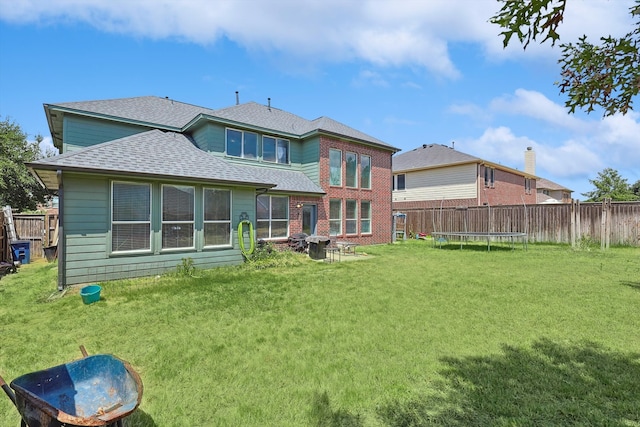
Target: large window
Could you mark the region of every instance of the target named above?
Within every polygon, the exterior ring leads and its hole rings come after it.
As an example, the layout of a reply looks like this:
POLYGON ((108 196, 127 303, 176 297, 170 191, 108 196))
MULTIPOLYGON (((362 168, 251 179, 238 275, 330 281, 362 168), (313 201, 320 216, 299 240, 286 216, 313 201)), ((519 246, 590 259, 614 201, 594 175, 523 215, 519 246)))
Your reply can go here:
POLYGON ((342 235, 342 204, 340 199, 331 199, 330 201, 329 216, 330 234, 335 235, 342 235))
POLYGON ((335 186, 342 186, 342 154, 340 150, 330 149, 329 158, 330 156, 330 185, 335 186))
POLYGON ((263 136, 263 150, 262 157, 264 161, 285 164, 289 164, 289 141, 287 140, 273 137, 263 136))
POLYGON ((357 200, 346 200, 346 234, 351 235, 358 233, 357 222, 358 224, 357 200))
POLYGON ((162 187, 162 248, 166 249, 189 248, 194 248, 194 187, 188 186, 164 185, 162 187))
POLYGON ((203 200, 204 212, 204 222, 203 226, 204 230, 204 247, 231 245, 231 192, 228 190, 224 190, 209 188, 205 188, 203 200))
POLYGON ((362 155, 361 157, 360 178, 360 182, 361 188, 366 189, 371 189, 371 157, 367 155, 362 155))
POLYGON ((145 184, 118 182, 112 182, 112 198, 111 202, 112 212, 112 225, 111 229, 112 239, 112 252, 139 251, 150 250, 151 224, 151 185, 145 184))
POLYGON ((354 188, 357 187, 357 156, 355 153, 347 152, 345 157, 346 163, 346 186, 354 188))
POLYGON ((232 129, 226 129, 226 155, 251 159, 256 159, 257 157, 258 136, 256 133, 248 132, 232 129))
POLYGON ((495 169, 490 167, 485 166, 484 171, 484 186, 487 187, 494 187, 495 185, 495 180, 494 182, 495 174, 495 169))
POLYGON ((362 200, 361 203, 361 223, 360 221, 361 227, 361 233, 366 234, 371 234, 371 202, 362 200))
POLYGON ((288 205, 289 201, 287 196, 279 196, 261 195, 257 197, 257 239, 264 239, 283 238, 288 236, 288 219, 289 218, 288 205))

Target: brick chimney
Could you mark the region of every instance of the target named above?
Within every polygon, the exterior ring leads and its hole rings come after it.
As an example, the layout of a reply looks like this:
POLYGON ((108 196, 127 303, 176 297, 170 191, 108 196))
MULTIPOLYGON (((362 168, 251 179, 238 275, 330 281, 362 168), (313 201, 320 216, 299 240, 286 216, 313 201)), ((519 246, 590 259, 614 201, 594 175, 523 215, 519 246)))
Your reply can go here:
POLYGON ((525 151, 524 162, 524 172, 532 175, 535 175, 536 163, 535 153, 532 148, 533 147, 527 147, 527 151, 525 151))

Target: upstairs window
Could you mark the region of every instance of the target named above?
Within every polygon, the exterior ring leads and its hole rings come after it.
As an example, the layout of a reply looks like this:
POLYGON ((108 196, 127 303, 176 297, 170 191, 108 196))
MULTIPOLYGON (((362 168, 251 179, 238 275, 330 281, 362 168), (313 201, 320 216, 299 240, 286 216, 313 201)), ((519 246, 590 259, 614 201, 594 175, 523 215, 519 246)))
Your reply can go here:
POLYGON ((360 176, 360 182, 361 188, 366 189, 371 189, 371 157, 367 155, 361 155, 360 176))
POLYGON ((330 167, 330 185, 335 186, 342 186, 342 154, 340 150, 330 149, 329 157, 330 167))
POLYGON ((487 187, 492 187, 492 189, 495 185, 494 176, 495 178, 495 169, 490 167, 485 166, 484 171, 484 186, 487 187))
POLYGON ((194 248, 194 208, 195 192, 194 187, 188 186, 162 185, 162 249, 194 248))
POLYGON ((273 137, 263 136, 263 150, 262 157, 264 161, 282 164, 289 164, 289 141, 287 140, 273 137))
POLYGON ((346 163, 346 186, 353 188, 357 187, 357 157, 356 153, 347 152, 345 157, 346 163))
POLYGON ((398 174, 397 176, 396 174, 395 185, 395 186, 394 190, 405 190, 405 174, 398 174))
POLYGON ((134 183, 118 182, 112 182, 112 226, 111 231, 112 241, 112 252, 143 251, 150 251, 151 231, 151 185, 134 183))
POLYGON ((230 156, 252 159, 256 159, 257 157, 258 136, 256 133, 248 132, 232 129, 226 129, 226 153, 230 156))
POLYGON ((532 190, 531 189, 531 182, 532 180, 528 178, 525 178, 525 194, 531 194, 532 190))

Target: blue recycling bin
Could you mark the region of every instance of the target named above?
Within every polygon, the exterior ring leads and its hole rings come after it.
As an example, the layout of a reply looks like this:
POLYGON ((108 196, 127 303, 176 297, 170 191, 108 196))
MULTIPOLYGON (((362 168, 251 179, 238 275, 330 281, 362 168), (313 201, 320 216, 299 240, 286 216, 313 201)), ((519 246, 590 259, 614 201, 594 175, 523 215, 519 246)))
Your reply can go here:
POLYGON ((17 240, 10 243, 11 248, 14 261, 18 261, 22 264, 28 264, 30 261, 30 240, 17 240))

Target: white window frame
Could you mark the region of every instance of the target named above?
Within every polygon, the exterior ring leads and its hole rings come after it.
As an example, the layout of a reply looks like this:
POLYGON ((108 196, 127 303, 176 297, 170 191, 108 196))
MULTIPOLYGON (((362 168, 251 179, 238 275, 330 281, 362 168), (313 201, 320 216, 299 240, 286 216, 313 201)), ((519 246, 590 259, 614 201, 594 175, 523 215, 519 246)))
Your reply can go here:
POLYGON ((256 206, 256 221, 257 227, 256 234, 257 238, 267 240, 285 239, 289 234, 290 219, 289 198, 288 196, 265 195, 259 195, 256 199, 256 203, 260 203, 261 198, 262 200, 268 197, 268 205, 267 209, 268 213, 268 218, 260 218, 259 210, 256 206), (273 199, 277 199, 286 199, 286 211, 285 218, 273 218, 273 199), (286 223, 285 232, 285 236, 273 236, 273 224, 276 223, 286 223), (262 226, 266 223, 268 232, 267 235, 259 234, 263 228, 262 226))
POLYGON ((358 235, 358 201, 355 199, 346 199, 345 202, 345 235, 358 235), (349 212, 352 207, 353 211, 350 217, 349 212), (350 232, 350 227, 354 228, 350 232))
POLYGON ((161 229, 162 251, 170 251, 195 249, 195 187, 187 185, 163 184, 161 186, 161 229), (191 208, 192 217, 190 221, 180 220, 165 220, 164 215, 164 204, 165 202, 164 189, 168 187, 183 188, 191 188, 193 195, 193 204, 191 208), (164 241, 165 225, 170 226, 179 230, 180 224, 191 225, 191 246, 169 247, 165 247, 164 241))
POLYGON ((290 164, 290 141, 286 139, 275 137, 276 136, 262 135, 262 157, 263 161, 272 163, 281 164, 290 164), (273 144, 275 160, 268 159, 264 157, 265 150, 266 140, 270 140, 273 141, 273 144), (281 145, 286 147, 286 154, 285 159, 281 159, 281 156, 278 155, 278 152, 281 145))
POLYGON ((371 217, 372 213, 372 204, 370 200, 360 200, 360 229, 362 234, 372 234, 372 221, 371 217), (366 211, 363 207, 365 204, 368 205, 368 209, 366 211), (367 211, 368 211, 368 216, 364 216, 367 211), (367 230, 368 227, 368 232, 367 230))
POLYGON ((329 219, 330 235, 342 235, 342 199, 329 199, 329 219), (339 205, 332 210, 332 205, 338 204, 339 205), (332 216, 334 213, 338 213, 338 217, 332 216))
POLYGON ((225 152, 228 156, 232 157, 236 157, 254 160, 257 160, 258 156, 258 149, 259 137, 258 133, 245 131, 239 129, 231 128, 225 128, 225 152), (230 154, 228 149, 229 133, 230 131, 235 132, 239 132, 241 135, 241 142, 240 140, 241 147, 241 151, 239 156, 234 154, 230 154), (247 155, 246 150, 246 146, 247 144, 245 134, 250 134, 255 136, 255 145, 254 149, 255 153, 250 156, 247 155))
POLYGON ((361 188, 366 189, 371 189, 372 157, 368 155, 361 155, 360 166, 360 182, 361 188), (368 159, 368 175, 366 180, 364 172, 366 167, 365 164, 365 159, 368 159))
POLYGON ((211 187, 204 187, 202 190, 203 220, 203 247, 205 248, 224 247, 232 245, 232 221, 231 221, 233 201, 232 200, 233 195, 231 190, 211 187), (207 206, 207 191, 224 192, 228 194, 229 206, 228 219, 221 219, 207 220, 207 214, 206 210, 207 206), (206 238, 206 228, 207 224, 227 224, 228 241, 224 243, 211 245, 207 245, 206 238))
POLYGON ((525 185, 524 183, 525 189, 525 194, 531 194, 532 192, 532 179, 528 178, 525 178, 525 185))
POLYGON ((345 152, 345 186, 349 188, 358 188, 358 157, 357 153, 351 152, 345 152), (351 178, 353 182, 350 182, 350 178, 351 178), (353 161, 350 163, 351 158, 353 161), (348 166, 352 165, 351 168, 348 166))
POLYGON ((333 149, 333 148, 329 150, 329 176, 330 186, 342 187, 342 151, 338 149, 333 149), (337 168, 332 165, 332 153, 339 155, 339 165, 337 168), (337 175, 334 175, 333 170, 336 169, 337 175), (338 177, 337 181, 334 181, 334 177, 338 177))
MULTIPOLYGON (((146 253, 151 252, 152 233, 151 212, 153 203, 152 196, 152 187, 150 183, 143 183, 123 181, 112 181, 111 184, 111 235, 111 252, 116 254, 123 253, 146 253), (114 197, 115 193, 114 189, 114 185, 126 185, 143 187, 147 187, 149 196, 149 204, 147 214, 147 220, 115 220, 114 203, 114 197), (121 225, 134 225, 136 224, 147 224, 149 235, 146 248, 127 250, 118 250, 114 244, 114 227, 121 225)), ((136 199, 136 204, 139 205, 140 201, 136 199)))

